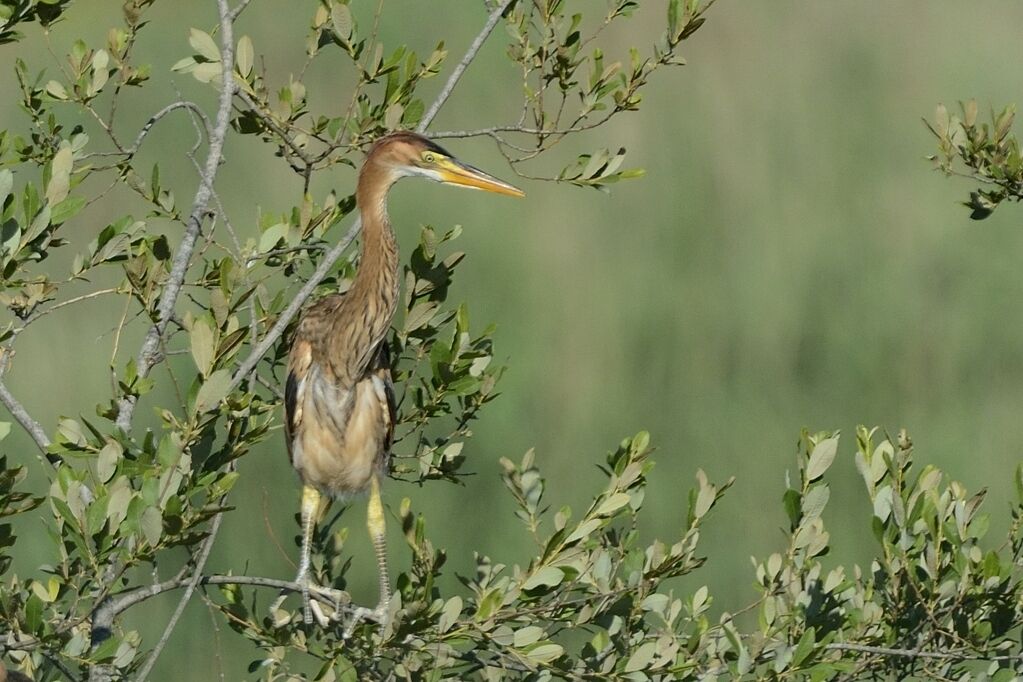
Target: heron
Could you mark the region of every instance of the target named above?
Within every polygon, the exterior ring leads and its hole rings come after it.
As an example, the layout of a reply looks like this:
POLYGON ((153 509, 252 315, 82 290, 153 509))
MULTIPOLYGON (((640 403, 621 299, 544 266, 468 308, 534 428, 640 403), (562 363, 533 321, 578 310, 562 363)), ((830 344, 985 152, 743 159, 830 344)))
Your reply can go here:
MULTIPOLYGON (((310 576, 311 540, 322 501, 333 499, 348 500, 368 490, 367 525, 379 572, 379 602, 375 608, 355 608, 345 634, 349 634, 361 620, 369 619, 384 625, 388 619, 391 593, 386 554, 386 525, 379 484, 388 471, 395 420, 395 402, 386 337, 397 306, 399 253, 385 204, 391 185, 403 177, 418 176, 442 183, 520 197, 523 191, 459 160, 431 140, 413 132, 395 132, 373 143, 359 172, 355 197, 362 223, 361 255, 354 281, 344 294, 327 295, 309 306, 302 315, 291 344, 285 392, 285 433, 290 460, 302 483, 301 508, 301 557, 295 582, 301 586, 305 625, 311 625, 313 614, 322 627, 329 621, 309 592, 328 596, 337 605, 331 618, 340 619, 340 592, 314 584, 310 576)), ((283 596, 271 608, 277 609, 283 596)))

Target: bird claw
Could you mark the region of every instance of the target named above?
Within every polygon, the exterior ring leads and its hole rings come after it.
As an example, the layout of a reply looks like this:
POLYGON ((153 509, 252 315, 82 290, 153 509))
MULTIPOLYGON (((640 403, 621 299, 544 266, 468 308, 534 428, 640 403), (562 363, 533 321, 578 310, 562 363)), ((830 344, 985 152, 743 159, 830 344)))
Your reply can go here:
POLYGON ((386 600, 379 603, 375 608, 361 607, 357 607, 353 609, 349 621, 342 634, 342 638, 346 640, 350 638, 353 634, 358 625, 365 621, 371 621, 376 623, 382 627, 386 627, 390 619, 390 600, 386 600))
MULTIPOLYGON (((305 625, 311 625, 314 619, 320 627, 325 628, 329 626, 331 622, 340 622, 343 612, 343 607, 351 601, 349 595, 344 591, 318 585, 307 577, 296 581, 302 588, 301 594, 303 605, 303 621, 305 625), (325 612, 324 607, 330 610, 325 612)), ((271 618, 276 626, 280 627, 290 621, 292 615, 279 609, 289 593, 283 592, 271 605, 269 610, 271 618)))

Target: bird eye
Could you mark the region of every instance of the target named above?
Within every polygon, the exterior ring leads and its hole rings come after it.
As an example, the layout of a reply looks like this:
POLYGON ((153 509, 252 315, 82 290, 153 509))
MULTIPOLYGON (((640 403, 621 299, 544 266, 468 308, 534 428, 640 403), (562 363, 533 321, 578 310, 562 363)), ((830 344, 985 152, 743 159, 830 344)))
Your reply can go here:
POLYGON ((423 160, 427 163, 434 163, 436 159, 434 154, 428 152, 423 155, 423 160))

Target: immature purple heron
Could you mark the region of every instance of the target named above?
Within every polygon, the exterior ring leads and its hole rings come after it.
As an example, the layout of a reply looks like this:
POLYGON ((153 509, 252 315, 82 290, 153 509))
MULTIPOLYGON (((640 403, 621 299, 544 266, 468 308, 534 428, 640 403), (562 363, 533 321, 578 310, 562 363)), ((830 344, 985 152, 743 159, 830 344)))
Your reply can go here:
POLYGON ((290 459, 303 484, 301 508, 302 541, 301 558, 296 582, 302 585, 305 623, 311 623, 313 612, 322 626, 327 621, 316 603, 310 601, 309 591, 337 596, 335 591, 313 585, 309 575, 311 538, 322 495, 345 499, 369 489, 367 524, 379 567, 380 601, 375 609, 357 609, 348 631, 363 618, 385 623, 391 594, 386 561, 385 521, 378 480, 387 473, 395 416, 395 407, 386 337, 397 303, 399 289, 397 244, 387 216, 386 199, 390 187, 403 176, 421 176, 439 182, 515 196, 524 196, 520 190, 460 161, 431 141, 412 132, 398 132, 379 139, 371 148, 359 173, 356 196, 362 222, 362 250, 358 271, 351 287, 344 295, 329 295, 311 305, 304 313, 292 342, 285 396, 286 417, 285 430, 290 459))

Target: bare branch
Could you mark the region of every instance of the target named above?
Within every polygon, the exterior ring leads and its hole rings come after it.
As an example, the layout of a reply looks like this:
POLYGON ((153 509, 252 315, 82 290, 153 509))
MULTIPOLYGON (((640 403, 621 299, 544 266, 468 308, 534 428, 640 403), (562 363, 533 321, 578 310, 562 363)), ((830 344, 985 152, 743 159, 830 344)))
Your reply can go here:
MULTIPOLYGON (((149 599, 170 591, 183 588, 191 584, 193 577, 176 577, 166 581, 132 589, 110 597, 102 607, 107 617, 111 620, 125 611, 149 599)), ((272 588, 276 590, 294 593, 302 593, 305 588, 301 585, 291 581, 255 576, 213 575, 200 575, 195 586, 218 585, 234 585, 272 588)))
POLYGON ((230 21, 234 22, 242 12, 243 12, 250 2, 250 0, 241 0, 237 6, 232 10, 230 11, 229 16, 230 21))
POLYGON ((471 130, 451 131, 442 131, 434 133, 430 133, 430 137, 434 139, 466 138, 482 136, 492 136, 497 133, 507 132, 541 136, 545 137, 552 136, 561 136, 593 129, 601 126, 606 123, 610 115, 589 123, 576 125, 566 128, 539 129, 522 125, 513 125, 495 126, 471 130))
POLYGON ((78 682, 79 679, 61 659, 60 657, 44 649, 40 653, 47 661, 61 672, 66 678, 72 682, 78 682))
POLYGON ((166 645, 193 593, 203 576, 202 574, 219 531, 223 517, 223 512, 219 512, 214 519, 210 533, 203 542, 191 577, 185 587, 185 591, 156 645, 136 676, 135 682, 143 682, 147 678, 163 649, 166 645))
POLYGON ((824 647, 828 650, 861 652, 883 656, 908 658, 935 659, 954 661, 968 661, 973 660, 989 662, 1000 662, 1017 661, 1023 659, 1023 654, 996 655, 992 656, 981 652, 972 653, 963 651, 935 651, 920 649, 906 649, 850 643, 831 643, 824 647))
MULTIPOLYGON (((215 125, 209 141, 209 149, 205 165, 178 252, 174 259, 169 277, 155 313, 155 322, 147 333, 136 359, 138 377, 146 377, 157 361, 159 345, 179 296, 213 191, 213 184, 222 159, 223 147, 229 124, 232 100, 237 87, 233 77, 234 59, 233 25, 226 0, 217 0, 220 22, 221 64, 222 85, 215 125)), ((137 399, 135 395, 126 395, 119 401, 116 425, 124 431, 129 431, 137 399)))
POLYGON ((193 102, 181 100, 168 105, 149 118, 137 136, 131 148, 126 150, 130 157, 136 154, 141 144, 156 123, 165 116, 175 110, 180 109, 187 109, 200 118, 203 122, 203 126, 206 133, 207 139, 212 140, 214 133, 213 129, 207 116, 203 110, 193 102))
POLYGON ((502 0, 498 6, 492 11, 480 32, 473 41, 467 51, 450 76, 439 94, 425 114, 417 127, 417 131, 421 133, 426 130, 450 95, 468 66, 473 61, 481 47, 498 23, 506 9, 511 5, 514 0, 502 0))

